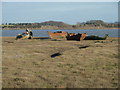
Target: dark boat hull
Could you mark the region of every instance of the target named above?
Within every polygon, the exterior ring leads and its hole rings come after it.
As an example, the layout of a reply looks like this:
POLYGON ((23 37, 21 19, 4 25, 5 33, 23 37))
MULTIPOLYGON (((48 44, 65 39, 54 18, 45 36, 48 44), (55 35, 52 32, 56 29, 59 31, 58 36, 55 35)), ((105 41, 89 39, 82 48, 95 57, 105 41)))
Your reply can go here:
POLYGON ((73 34, 68 34, 67 38, 66 36, 67 40, 73 40, 80 41, 85 39, 86 35, 86 33, 78 34, 80 33, 76 34, 75 34, 71 33, 73 34))
POLYGON ((87 37, 83 40, 103 40, 107 39, 108 35, 107 33, 104 37, 101 37, 92 35, 90 36, 85 36, 87 37))

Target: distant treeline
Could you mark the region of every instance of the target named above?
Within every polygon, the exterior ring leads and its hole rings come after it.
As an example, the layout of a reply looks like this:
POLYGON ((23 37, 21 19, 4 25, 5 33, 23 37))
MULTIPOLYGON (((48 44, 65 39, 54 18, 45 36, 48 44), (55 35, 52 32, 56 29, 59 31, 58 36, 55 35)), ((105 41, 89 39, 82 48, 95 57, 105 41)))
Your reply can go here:
POLYGON ((111 23, 107 23, 101 20, 89 20, 91 21, 81 22, 83 23, 78 22, 74 25, 67 24, 63 22, 53 21, 49 21, 38 23, 4 23, 1 25, 0 26, 1 27, 3 28, 1 29, 22 29, 26 28, 37 29, 79 29, 83 28, 81 29, 90 28, 94 28, 92 29, 96 28, 100 29, 98 28, 118 28, 118 22, 111 23))

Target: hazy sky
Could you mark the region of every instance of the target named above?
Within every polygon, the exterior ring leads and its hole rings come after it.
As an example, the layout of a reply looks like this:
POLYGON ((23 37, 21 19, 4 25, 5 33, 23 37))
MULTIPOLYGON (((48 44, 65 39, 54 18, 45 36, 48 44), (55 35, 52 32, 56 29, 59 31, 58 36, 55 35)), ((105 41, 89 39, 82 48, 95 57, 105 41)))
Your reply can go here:
POLYGON ((51 20, 56 21, 62 21, 69 24, 76 24, 78 22, 84 22, 90 20, 102 20, 106 22, 113 22, 118 21, 118 3, 116 2, 3 2, 2 5, 2 19, 3 23, 8 23, 13 22, 11 23, 18 22, 42 22, 51 20))

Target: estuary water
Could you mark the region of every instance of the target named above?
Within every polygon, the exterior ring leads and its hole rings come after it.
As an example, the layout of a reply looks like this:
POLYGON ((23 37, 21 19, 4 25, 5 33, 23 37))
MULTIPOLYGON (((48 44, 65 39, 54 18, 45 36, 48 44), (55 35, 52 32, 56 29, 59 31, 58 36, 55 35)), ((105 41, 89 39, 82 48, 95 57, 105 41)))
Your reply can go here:
MULTIPOLYGON (((118 29, 104 29, 106 30, 98 29, 100 30, 96 29, 98 30, 32 30, 33 34, 33 37, 48 37, 48 31, 53 32, 59 31, 63 31, 71 33, 86 33, 88 35, 92 35, 105 36, 105 34, 107 34, 111 37, 118 37, 118 29)), ((0 30, 0 32, 3 34, 1 35, 0 36, 5 37, 16 37, 17 34, 20 34, 26 31, 24 30, 0 30)))

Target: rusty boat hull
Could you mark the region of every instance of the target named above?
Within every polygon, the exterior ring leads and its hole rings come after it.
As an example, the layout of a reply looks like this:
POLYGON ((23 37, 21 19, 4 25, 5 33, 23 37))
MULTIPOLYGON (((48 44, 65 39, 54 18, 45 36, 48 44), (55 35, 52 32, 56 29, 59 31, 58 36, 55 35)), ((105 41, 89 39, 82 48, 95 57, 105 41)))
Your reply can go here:
POLYGON ((67 38, 66 36, 67 40, 73 40, 80 41, 85 39, 86 35, 86 33, 80 33, 82 34, 78 33, 79 34, 72 33, 68 33, 67 38))
POLYGON ((57 32, 48 32, 49 37, 52 39, 66 39, 67 33, 68 32, 59 31, 57 32))

